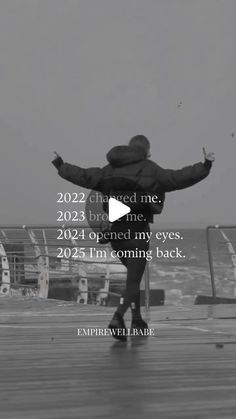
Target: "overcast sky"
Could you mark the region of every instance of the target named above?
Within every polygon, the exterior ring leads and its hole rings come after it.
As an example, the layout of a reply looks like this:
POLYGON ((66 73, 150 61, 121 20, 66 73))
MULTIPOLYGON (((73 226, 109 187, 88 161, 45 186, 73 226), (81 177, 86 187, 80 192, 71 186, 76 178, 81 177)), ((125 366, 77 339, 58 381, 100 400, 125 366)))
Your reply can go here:
POLYGON ((57 192, 76 191, 76 187, 58 177, 56 171, 50 163, 53 150, 57 150, 66 161, 85 167, 106 165, 105 155, 110 148, 119 144, 126 144, 131 136, 141 132, 148 137, 152 144, 152 159, 164 167, 176 169, 202 160, 202 146, 216 153, 216 161, 210 176, 206 180, 190 189, 168 194, 164 214, 158 218, 160 225, 202 226, 218 223, 236 223, 236 136, 230 135, 236 131, 236 56, 235 52, 236 34, 236 0, 16 0, 0 0, 0 123, 1 146, 0 151, 0 224, 56 223, 57 202, 56 197, 57 192))

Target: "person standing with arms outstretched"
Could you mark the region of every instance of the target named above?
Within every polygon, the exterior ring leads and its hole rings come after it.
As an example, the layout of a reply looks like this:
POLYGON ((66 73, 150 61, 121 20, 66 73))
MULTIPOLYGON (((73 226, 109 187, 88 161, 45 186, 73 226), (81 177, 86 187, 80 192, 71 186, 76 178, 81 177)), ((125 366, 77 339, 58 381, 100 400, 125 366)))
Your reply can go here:
MULTIPOLYGON (((130 240, 112 240, 111 245, 114 250, 138 250, 146 252, 150 246, 145 239, 135 239, 135 233, 149 231, 149 223, 153 223, 153 215, 162 211, 165 198, 165 193, 190 187, 207 177, 210 171, 212 163, 215 159, 214 153, 207 153, 203 147, 204 161, 178 170, 165 169, 150 160, 150 141, 143 135, 136 135, 130 140, 128 145, 119 145, 112 148, 107 154, 108 165, 102 168, 94 167, 86 169, 67 163, 57 154, 52 163, 58 170, 58 174, 63 178, 79 186, 101 192, 105 195, 112 189, 112 196, 117 190, 125 196, 130 190, 131 185, 135 185, 135 190, 161 197, 160 209, 156 213, 154 208, 148 204, 141 207, 137 204, 137 209, 132 208, 132 212, 143 213, 143 221, 131 221, 124 216, 120 221, 116 221, 112 224, 111 231, 118 232, 130 232, 130 240)), ((149 327, 142 318, 140 308, 140 285, 146 264, 146 257, 130 258, 120 257, 121 262, 127 269, 126 287, 121 297, 120 302, 108 326, 112 331, 113 338, 123 341, 127 340, 124 315, 130 306, 132 316, 131 329, 143 330, 149 327)))

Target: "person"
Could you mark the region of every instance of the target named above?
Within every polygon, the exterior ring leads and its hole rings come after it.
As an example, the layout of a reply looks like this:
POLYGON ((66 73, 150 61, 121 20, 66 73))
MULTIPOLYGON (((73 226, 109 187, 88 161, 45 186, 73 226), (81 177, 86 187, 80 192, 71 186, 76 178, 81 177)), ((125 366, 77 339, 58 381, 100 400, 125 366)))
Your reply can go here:
MULTIPOLYGON (((83 168, 67 163, 57 154, 52 162, 57 169, 59 176, 77 185, 106 194, 110 191, 125 195, 131 188, 151 195, 155 194, 161 197, 160 210, 155 213, 162 212, 165 199, 165 193, 190 187, 201 181, 207 177, 215 158, 214 153, 207 153, 203 147, 204 161, 176 170, 163 168, 150 159, 150 143, 146 136, 140 134, 132 137, 127 145, 119 145, 112 148, 106 155, 109 164, 101 168, 97 167, 83 168)), ((149 243, 143 235, 137 236, 137 232, 149 232, 149 224, 153 222, 155 211, 152 206, 147 204, 141 207, 137 204, 137 210, 132 207, 132 213, 142 213, 143 217, 139 220, 128 218, 129 214, 112 223, 111 232, 129 232, 129 239, 111 240, 112 249, 121 254, 120 261, 127 269, 126 287, 122 295, 118 306, 108 326, 111 330, 114 338, 123 341, 127 341, 127 331, 124 319, 125 312, 130 308, 132 316, 131 329, 138 331, 144 331, 148 326, 141 316, 140 303, 140 285, 147 261, 146 255, 149 248, 149 243), (125 257, 133 252, 137 252, 137 257, 125 257)))

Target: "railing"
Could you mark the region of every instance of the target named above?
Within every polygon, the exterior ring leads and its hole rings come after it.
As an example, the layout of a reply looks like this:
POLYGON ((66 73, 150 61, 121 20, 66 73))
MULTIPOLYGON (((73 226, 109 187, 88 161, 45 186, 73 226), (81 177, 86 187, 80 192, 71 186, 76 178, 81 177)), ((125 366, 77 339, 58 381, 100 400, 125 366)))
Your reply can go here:
MULTIPOLYGON (((56 252, 57 248, 66 246, 67 249, 72 249, 81 246, 86 252, 91 246, 91 241, 83 240, 82 244, 72 238, 69 240, 57 240, 56 233, 61 226, 49 225, 31 225, 27 226, 0 226, 0 253, 2 272, 2 276, 0 290, 1 294, 9 294, 11 288, 37 289, 38 295, 43 298, 48 298, 50 281, 57 280, 74 279, 78 290, 77 302, 87 304, 89 294, 96 294, 96 304, 104 304, 107 300, 108 296, 120 297, 120 293, 110 291, 110 281, 112 277, 120 278, 125 277, 126 271, 118 258, 113 260, 102 259, 96 260, 86 257, 80 259, 71 257, 58 258, 56 252), (88 280, 94 280, 96 283, 96 279, 104 282, 104 286, 97 290, 89 291, 88 286, 88 280)), ((145 308, 149 311, 149 272, 147 263, 144 275, 145 295, 145 308)), ((109 248, 108 244, 99 245, 100 250, 109 248)), ((63 226, 64 229, 75 228, 75 225, 71 226, 63 226)), ((90 229, 86 226, 81 226, 84 229, 90 229)), ((95 247, 97 243, 92 244, 95 247)))
MULTIPOLYGON (((208 256, 210 273, 211 281, 212 293, 212 297, 217 297, 217 293, 215 281, 214 261, 213 258, 214 250, 212 246, 212 241, 211 232, 214 230, 219 231, 224 240, 217 240, 219 244, 221 244, 225 247, 226 245, 228 252, 221 251, 221 255, 228 254, 231 258, 234 277, 233 280, 235 284, 234 291, 234 296, 236 296, 236 247, 233 245, 236 243, 236 239, 229 239, 227 231, 227 235, 225 230, 232 230, 236 231, 236 225, 212 225, 207 227, 206 231, 206 235, 208 252, 208 256)), ((214 247, 216 249, 216 242, 214 247)))
MULTIPOLYGON (((78 242, 74 240, 59 242, 56 238, 56 232, 59 227, 52 225, 31 225, 27 226, 0 226, 0 254, 1 266, 0 294, 10 294, 10 289, 21 288, 27 292, 35 289, 38 295, 43 298, 48 298, 50 281, 65 283, 70 278, 78 292, 77 301, 85 304, 89 302, 89 298, 92 294, 96 296, 95 303, 100 304, 105 304, 108 298, 119 298, 121 293, 110 290, 111 280, 115 279, 120 284, 119 278, 125 280, 126 270, 118 259, 113 260, 101 259, 95 261, 88 258, 81 260, 73 258, 57 258, 56 249, 60 244, 69 248, 80 246, 87 248, 91 246, 91 242, 78 242), (102 288, 89 290, 88 281, 103 284, 102 288)), ((234 297, 236 297, 236 225, 213 225, 206 228, 206 236, 211 283, 212 293, 213 298, 217 297, 217 291, 215 273, 215 258, 217 245, 220 252, 219 256, 225 255, 232 260, 233 276, 229 281, 234 281, 234 297), (235 238, 230 237, 230 230, 234 230, 235 238)), ((149 273, 148 265, 147 263, 143 280, 145 292, 145 307, 148 311, 150 306, 149 273)), ((99 245, 99 249, 107 249, 109 245, 99 245)), ((63 228, 76 228, 72 225, 63 228)), ((93 246, 98 247, 96 241, 93 246)), ((84 230, 89 228, 83 225, 84 230)))

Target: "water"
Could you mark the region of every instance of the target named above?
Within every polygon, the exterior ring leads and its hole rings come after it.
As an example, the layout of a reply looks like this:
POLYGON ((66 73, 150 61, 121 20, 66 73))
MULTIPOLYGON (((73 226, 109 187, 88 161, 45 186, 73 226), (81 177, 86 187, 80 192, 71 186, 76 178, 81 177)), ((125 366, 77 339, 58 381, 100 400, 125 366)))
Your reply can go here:
MULTIPOLYGON (((165 260, 155 259, 149 263, 150 271, 150 288, 165 288, 167 300, 173 302, 177 303, 182 300, 191 301, 199 294, 212 295, 210 276, 205 230, 195 230, 189 229, 180 231, 183 239, 178 241, 178 245, 186 256, 186 259, 165 260)), ((215 279, 215 283, 218 296, 230 297, 234 296, 234 291, 236 284, 236 279, 234 276, 234 267, 226 244, 218 229, 211 232, 211 238, 215 279)), ((236 248, 236 232, 225 230, 234 247, 236 248)), ((173 241, 168 240, 165 244, 167 248, 174 247, 173 241)), ((152 239, 151 248, 156 247, 156 241, 152 239)))

